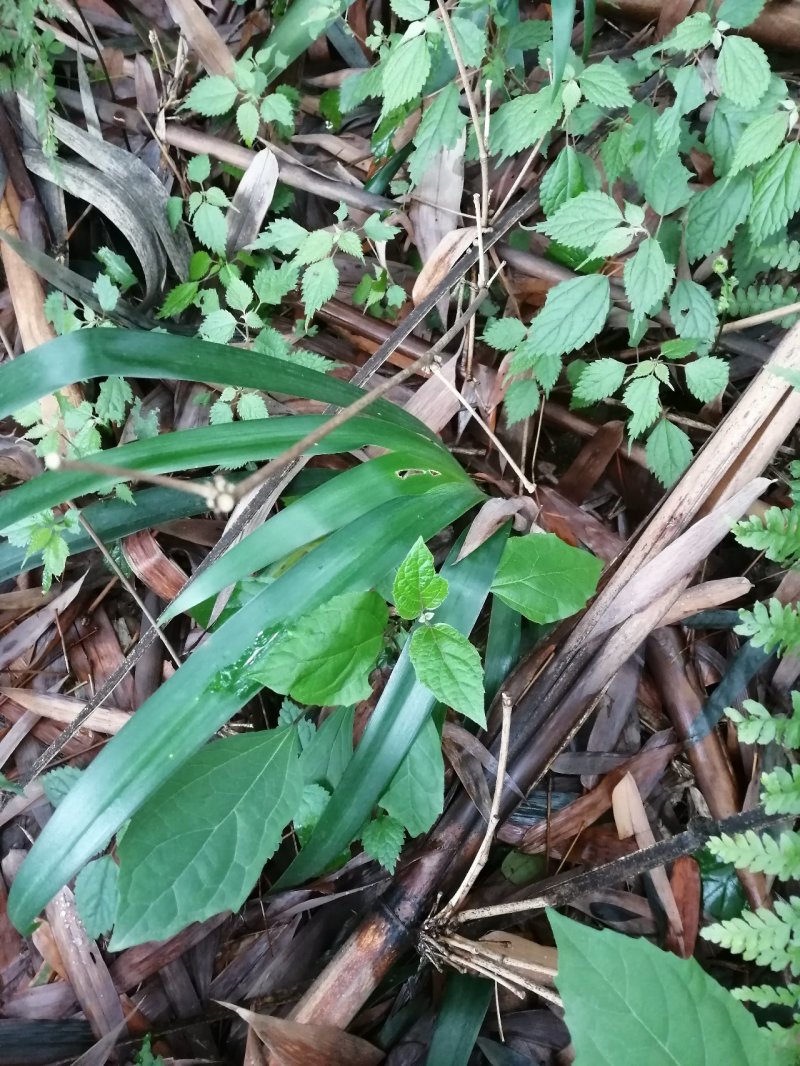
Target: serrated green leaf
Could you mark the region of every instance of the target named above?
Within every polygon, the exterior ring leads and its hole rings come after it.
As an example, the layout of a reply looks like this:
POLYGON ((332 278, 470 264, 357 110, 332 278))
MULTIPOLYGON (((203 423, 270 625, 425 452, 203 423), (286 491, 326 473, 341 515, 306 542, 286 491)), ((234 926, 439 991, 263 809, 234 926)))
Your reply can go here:
POLYGON ((618 360, 608 357, 594 360, 587 365, 581 374, 574 389, 574 395, 584 403, 593 403, 598 402, 614 394, 621 385, 626 371, 626 365, 618 360))
POLYGON ((670 314, 677 333, 681 337, 697 339, 697 350, 703 355, 708 351, 716 336, 718 324, 716 308, 710 293, 702 286, 695 282, 683 279, 678 281, 671 296, 669 306, 670 314))
POLYGON ((293 820, 295 832, 301 846, 307 842, 320 819, 330 799, 330 794, 326 788, 315 783, 305 785, 298 808, 293 820))
POLYGON ((187 176, 189 181, 200 184, 207 180, 210 174, 211 168, 210 157, 206 154, 201 154, 191 158, 187 166, 187 176))
POLYGON ((711 1061, 729 1066, 751 1066, 776 1060, 767 1030, 760 1030, 751 1014, 704 971, 694 959, 683 960, 646 942, 607 930, 601 932, 548 911, 558 950, 559 965, 556 985, 564 1000, 566 1021, 576 1053, 575 1066, 616 1066, 631 1059, 632 1048, 638 1061, 685 1066, 706 1066, 711 1061))
POLYGON ((490 131, 490 149, 492 154, 498 154, 502 159, 515 154, 534 144, 547 133, 558 122, 562 112, 562 104, 560 96, 554 100, 550 88, 546 87, 535 94, 524 95, 501 105, 493 115, 490 131))
POLYGON ((656 239, 651 237, 644 240, 633 256, 626 261, 623 273, 625 292, 634 314, 643 317, 660 307, 662 301, 671 284, 675 272, 673 266, 667 262, 660 244, 656 239))
POLYGON ((220 207, 204 201, 197 208, 191 217, 191 224, 194 234, 200 242, 212 251, 220 255, 224 254, 227 229, 224 215, 220 207))
POLYGON ((337 290, 339 281, 339 275, 333 259, 329 258, 312 264, 304 272, 302 282, 302 296, 307 322, 330 299, 334 296, 337 290))
POLYGON ((588 101, 604 108, 629 107, 634 102, 624 76, 613 62, 607 58, 603 62, 589 65, 580 76, 579 81, 583 94, 588 101))
POLYGON ((724 22, 735 29, 741 29, 746 27, 756 20, 764 8, 766 0, 724 0, 716 12, 717 20, 724 22))
POLYGON ((254 296, 252 289, 240 278, 232 276, 225 288, 225 296, 228 306, 236 310, 243 312, 252 304, 254 296))
POLYGON ((439 733, 432 719, 428 718, 420 730, 409 751, 398 768, 387 790, 380 798, 380 805, 394 819, 406 828, 411 836, 417 836, 429 830, 443 810, 444 768, 439 733))
POLYGON ((487 41, 486 31, 467 18, 461 18, 454 14, 451 20, 451 26, 464 62, 467 67, 479 67, 483 60, 486 52, 487 41))
POLYGON ((448 582, 436 573, 432 554, 420 537, 400 565, 395 576, 393 586, 393 596, 397 613, 404 619, 416 619, 425 611, 439 607, 446 597, 448 589, 448 582))
POLYGON ((420 625, 412 635, 410 645, 410 657, 418 680, 433 693, 436 699, 485 728, 483 669, 478 651, 468 639, 451 626, 443 623, 438 623, 431 625, 420 625))
POLYGON ((571 248, 588 249, 594 246, 598 240, 618 227, 624 222, 622 213, 614 200, 605 193, 598 191, 587 191, 563 203, 551 218, 538 225, 537 229, 559 243, 571 248))
POLYGON ((225 910, 237 911, 256 881, 264 864, 277 848, 284 828, 297 811, 302 792, 297 733, 293 728, 280 728, 258 733, 239 734, 209 744, 181 764, 174 774, 138 809, 118 843, 120 903, 110 949, 114 950, 153 939, 166 939, 185 926, 225 910))
POLYGON ((667 153, 656 160, 653 167, 648 170, 644 181, 643 190, 647 201, 658 214, 664 216, 672 213, 687 204, 694 194, 688 183, 693 175, 682 163, 677 153, 667 153))
POLYGON ((512 50, 530 51, 541 47, 552 39, 552 21, 545 19, 528 19, 507 27, 507 47, 512 50))
POLYGON ((231 340, 236 330, 236 319, 229 311, 222 309, 205 316, 198 330, 200 336, 205 340, 217 343, 226 343, 231 340))
POLYGON ((391 8, 397 16, 409 22, 424 18, 428 13, 430 7, 428 0, 390 0, 390 4, 391 8))
POLYGON ((236 122, 241 138, 249 148, 257 138, 260 122, 259 109, 250 101, 245 101, 237 107, 236 116, 236 122))
POLYGON ((569 145, 561 150, 553 164, 546 173, 540 184, 540 202, 545 215, 551 216, 567 201, 576 197, 582 193, 599 187, 599 175, 596 171, 592 174, 594 165, 588 157, 577 152, 569 145), (590 174, 596 179, 592 186, 587 179, 590 174))
POLYGON ((279 218, 272 221, 260 235, 255 243, 256 247, 274 248, 283 254, 292 254, 298 250, 309 234, 306 229, 291 219, 285 218, 279 218))
POLYGON ((513 609, 532 621, 542 624, 556 621, 569 616, 582 608, 595 590, 602 570, 602 562, 589 553, 568 545, 552 534, 530 534, 526 536, 512 538, 507 543, 491 588, 492 593, 513 609))
POLYGON ((692 199, 687 212, 686 235, 686 250, 690 262, 722 250, 732 239, 738 226, 747 216, 752 200, 752 177, 748 174, 738 174, 733 179, 717 182, 692 199))
POLYGON ((103 421, 121 425, 126 415, 128 405, 133 402, 133 392, 128 382, 120 376, 112 376, 101 382, 95 406, 96 416, 103 421))
POLYGON ((696 398, 704 403, 709 402, 717 397, 728 384, 729 376, 729 366, 722 358, 711 356, 705 356, 686 364, 685 369, 687 387, 696 398))
POLYGON ((85 930, 91 939, 96 939, 110 931, 113 926, 118 904, 118 882, 119 868, 111 856, 107 855, 89 862, 78 874, 75 884, 75 903, 85 930))
POLYGON ((581 347, 598 334, 604 325, 610 308, 610 289, 608 277, 601 275, 591 275, 560 283, 550 290, 543 308, 533 321, 525 347, 541 356, 560 356, 581 347))
POLYGON ((659 399, 659 382, 655 375, 631 379, 625 389, 623 395, 623 402, 633 412, 628 424, 629 432, 632 438, 636 438, 655 422, 661 411, 661 405, 659 399))
POLYGON ((363 227, 364 233, 367 238, 375 242, 384 242, 390 240, 400 232, 399 227, 391 225, 383 221, 377 213, 373 213, 372 215, 368 216, 364 222, 363 227))
POLYGON ((538 409, 541 401, 541 395, 539 387, 536 381, 529 378, 512 381, 507 388, 504 399, 504 409, 507 426, 532 416, 538 409))
POLYGON ((308 264, 316 262, 330 255, 333 249, 334 239, 333 234, 325 230, 317 230, 309 233, 304 239, 297 252, 294 262, 298 264, 308 264))
POLYGON ((361 839, 365 852, 374 859, 390 873, 394 873, 403 843, 405 835, 404 825, 398 820, 387 815, 380 815, 367 824, 362 834, 361 839))
POLYGON ((773 155, 782 143, 788 130, 788 111, 783 110, 758 117, 744 129, 734 151, 733 157, 728 175, 735 175, 745 168, 763 161, 773 155))
POLYGON ((120 290, 111 280, 106 274, 102 273, 97 276, 92 286, 92 290, 97 297, 102 312, 111 312, 116 308, 120 295, 120 290))
POLYGON ((262 100, 260 106, 260 118, 267 123, 276 123, 292 128, 294 121, 294 113, 290 100, 280 92, 265 96, 262 100))
POLYGON ((199 284, 195 280, 178 284, 169 292, 156 316, 158 319, 168 318, 178 314, 191 305, 199 289, 199 284))
POLYGON ((386 604, 376 592, 361 592, 341 595, 287 627, 271 642, 264 655, 253 666, 250 673, 253 678, 277 692, 289 695, 303 704, 350 704, 366 698, 371 692, 368 676, 383 645, 383 634, 388 618, 386 604))
POLYGON ((270 415, 264 399, 256 393, 244 393, 239 399, 237 403, 237 413, 239 418, 245 420, 253 420, 266 418, 270 415))
POLYGON ((720 51, 717 64, 717 73, 722 93, 740 107, 747 109, 756 107, 766 91, 770 80, 770 69, 767 57, 762 48, 754 41, 745 37, 727 36, 720 51))
POLYGON ((280 304, 286 294, 296 288, 299 278, 299 270, 292 263, 284 262, 278 269, 271 263, 258 271, 253 279, 253 288, 260 302, 275 305, 280 304))
POLYGON ((459 107, 460 90, 456 82, 451 82, 438 93, 424 110, 423 115, 414 137, 415 150, 409 160, 409 175, 412 185, 418 185, 437 153, 442 149, 450 149, 454 148, 466 125, 467 119, 459 107))
POLYGON ((648 467, 665 488, 670 488, 690 464, 693 452, 691 441, 685 432, 665 418, 658 422, 648 437, 646 445, 646 456, 648 467))
POLYGON ((235 83, 229 78, 217 74, 203 78, 197 82, 190 92, 183 106, 207 117, 220 116, 231 110, 235 103, 238 93, 235 83))
POLYGON ((337 246, 339 250, 362 261, 364 258, 360 239, 356 233, 351 231, 346 231, 339 234, 336 239, 337 246))
POLYGON ((611 130, 601 143, 600 148, 600 155, 609 187, 624 173, 633 155, 635 138, 634 126, 630 122, 625 122, 615 129, 611 130))
POLYGON ((785 226, 788 221, 800 208, 800 146, 794 140, 782 148, 759 168, 754 179, 752 204, 748 218, 748 228, 754 244, 757 245, 785 226))
POLYGON ((501 351, 511 351, 523 341, 527 332, 526 327, 519 319, 512 317, 492 319, 488 324, 481 338, 492 347, 501 351))
POLYGON ((418 35, 393 47, 387 59, 381 63, 383 94, 384 98, 382 114, 386 115, 410 101, 421 92, 429 75, 431 62, 429 46, 425 35, 418 35))
POLYGON ((57 807, 81 777, 81 771, 77 767, 63 766, 55 769, 42 776, 40 782, 46 797, 53 807, 57 807))

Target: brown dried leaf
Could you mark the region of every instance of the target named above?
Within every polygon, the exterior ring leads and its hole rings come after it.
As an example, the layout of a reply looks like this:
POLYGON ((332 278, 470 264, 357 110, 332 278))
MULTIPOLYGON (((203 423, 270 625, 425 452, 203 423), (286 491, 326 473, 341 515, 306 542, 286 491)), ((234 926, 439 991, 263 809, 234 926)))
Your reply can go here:
MULTIPOLYGON (((26 689, 7 687, 0 687, 0 694, 27 710, 42 717, 48 718, 63 724, 68 724, 85 708, 85 701, 60 695, 41 693, 26 689)), ((85 722, 83 728, 111 735, 119 731, 131 716, 128 712, 104 705, 94 712, 85 722)))
POLYGON ((166 0, 169 11, 193 50, 195 51, 207 73, 213 75, 232 76, 234 68, 233 56, 217 30, 194 0, 166 0))
MULTIPOLYGON (((436 287, 476 239, 477 228, 473 226, 461 229, 455 229, 451 227, 447 229, 440 223, 439 227, 443 232, 437 243, 432 247, 427 255, 423 255, 424 265, 416 280, 412 290, 412 300, 416 307, 436 287)), ((417 232, 418 243, 419 245, 419 233, 417 232)), ((454 221, 458 216, 452 216, 454 221)))
POLYGON ((270 148, 266 147, 257 153, 240 181, 226 216, 227 228, 226 255, 232 259, 236 252, 250 244, 258 234, 273 197, 279 174, 278 162, 270 148))

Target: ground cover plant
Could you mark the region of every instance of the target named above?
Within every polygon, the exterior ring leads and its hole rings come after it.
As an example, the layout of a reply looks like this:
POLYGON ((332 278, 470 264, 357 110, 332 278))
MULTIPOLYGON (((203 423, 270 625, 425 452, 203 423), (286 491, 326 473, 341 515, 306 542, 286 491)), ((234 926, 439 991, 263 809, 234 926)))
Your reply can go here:
POLYGON ((537 1063, 798 1062, 797 748, 798 528, 796 425, 800 412, 797 344, 800 184, 796 75, 800 20, 791 5, 748 1, 648 5, 382 0, 91 5, 79 2, 0 10, 0 143, 5 161, 0 237, 5 289, 0 309, 0 790, 0 1036, 11 1062, 107 1061, 537 1063))

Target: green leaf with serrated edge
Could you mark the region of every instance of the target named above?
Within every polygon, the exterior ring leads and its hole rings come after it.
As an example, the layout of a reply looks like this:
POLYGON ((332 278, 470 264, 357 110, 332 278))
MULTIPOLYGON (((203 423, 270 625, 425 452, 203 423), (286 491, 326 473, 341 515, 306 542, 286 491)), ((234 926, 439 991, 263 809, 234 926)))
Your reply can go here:
POLYGON ((787 133, 789 116, 787 111, 782 110, 777 112, 758 117, 744 129, 734 151, 728 175, 733 177, 745 168, 766 160, 780 147, 787 133))
POLYGON ((729 379, 729 368, 727 363, 719 357, 707 356, 686 364, 685 369, 687 387, 694 396, 703 403, 709 402, 717 397, 727 386, 729 379))
POLYGON ((690 464, 693 452, 691 441, 685 432, 665 419, 661 419, 649 434, 646 445, 646 456, 648 467, 665 488, 670 488, 690 464))
MULTIPOLYGON (((380 815, 367 824, 361 836, 362 844, 367 855, 374 859, 391 874, 395 873, 396 866, 402 847, 405 835, 405 827, 401 822, 387 815, 380 815)), ((426 782, 426 787, 430 787, 430 782, 426 782)))
POLYGON ((200 336, 206 341, 223 344, 232 339, 236 330, 236 319, 229 311, 222 309, 205 316, 198 330, 200 336))
POLYGON ((443 808, 444 780, 444 767, 439 733, 432 719, 427 718, 409 751, 398 768, 387 790, 380 798, 380 805, 393 818, 405 827, 411 836, 417 836, 428 831, 441 813, 443 808))
POLYGON ((244 393, 239 399, 237 403, 237 414, 239 418, 246 420, 264 419, 269 417, 268 408, 263 398, 259 395, 255 393, 244 393))
POLYGON ((56 768, 43 776, 40 780, 45 795, 50 803, 55 807, 59 805, 69 792, 78 782, 83 772, 76 767, 65 766, 56 768))
POLYGON ((667 215, 686 205, 694 194, 688 184, 693 175, 681 162, 679 157, 675 152, 659 158, 646 175, 643 187, 646 200, 659 215, 667 215))
POLYGON ((381 242, 390 240, 400 232, 399 227, 391 225, 381 220, 376 212, 367 217, 363 224, 363 230, 366 237, 371 240, 377 242, 381 242))
POLYGON ((291 263, 285 261, 277 270, 273 264, 269 264, 257 272, 253 279, 253 288, 260 302, 270 304, 279 304, 284 296, 296 287, 299 279, 299 269, 291 263))
POLYGON ((452 149, 456 144, 466 125, 467 119, 459 107, 460 90, 455 82, 451 82, 440 91, 425 109, 420 123, 414 136, 415 150, 409 160, 409 176, 413 185, 418 185, 439 150, 443 148, 452 149))
POLYGON ((248 676, 277 692, 288 695, 302 703, 325 705, 354 703, 367 697, 371 691, 368 676, 383 645, 383 634, 388 618, 386 603, 374 592, 343 594, 299 619, 271 641, 264 654, 248 669, 248 676))
POLYGON ((415 20, 424 18, 428 14, 430 6, 428 0, 390 0, 390 5, 392 10, 397 16, 410 22, 415 20))
POLYGON ((682 21, 660 44, 656 46, 656 50, 675 52, 684 51, 688 52, 702 48, 711 41, 714 33, 714 26, 708 14, 701 12, 690 16, 682 21))
MULTIPOLYGON (((576 1065, 613 1066, 630 1060, 634 1048, 636 1061, 685 1066, 706 1066, 711 1061, 729 1066, 752 1066, 768 1062, 778 1064, 768 1031, 759 1029, 753 1016, 723 987, 706 974, 694 959, 683 960, 644 941, 607 930, 600 932, 548 910, 558 951, 559 965, 556 985, 564 1001, 565 1018, 576 1053, 576 1065)), ((788 1066, 791 1057, 780 1056, 780 1066, 788 1066)))
POLYGON ((491 320, 487 325, 481 339, 492 347, 501 351, 510 351, 519 345, 525 338, 527 330, 523 323, 518 319, 513 317, 507 317, 491 320))
POLYGON ((118 905, 118 882, 119 868, 111 856, 104 856, 88 863, 78 874, 75 884, 75 903, 83 925, 90 939, 96 939, 110 931, 114 923, 118 905))
POLYGON ((101 247, 94 253, 95 257, 103 266, 110 279, 124 291, 136 284, 137 280, 136 276, 122 256, 107 247, 101 247))
POLYGON ((118 843, 120 902, 110 949, 117 951, 132 944, 165 939, 190 924, 225 910, 238 910, 279 843, 284 829, 297 810, 303 790, 296 730, 284 727, 259 733, 242 734, 215 741, 191 756, 136 812, 118 843))
POLYGON ((718 921, 733 918, 741 914, 746 902, 740 879, 733 864, 722 863, 714 857, 708 848, 704 848, 694 856, 700 866, 703 903, 703 909, 718 921))
POLYGON ((295 256, 294 262, 301 265, 314 263, 330 255, 333 249, 334 241, 333 234, 325 230, 317 230, 309 233, 303 240, 295 256))
POLYGON ((97 277, 92 285, 92 289, 98 300, 102 312, 111 312, 116 308, 120 295, 120 290, 111 280, 106 274, 101 273, 97 277))
POLYGON ((748 109, 756 107, 768 88, 770 77, 769 61, 762 48, 752 40, 745 37, 727 36, 724 41, 718 57, 717 72, 722 93, 741 108, 748 109))
POLYGON ((538 410, 541 400, 541 394, 537 381, 529 379, 514 380, 509 384, 504 397, 504 411, 507 425, 511 425, 526 418, 530 417, 538 410))
POLYGON ((242 279, 233 276, 228 283, 225 290, 225 296, 227 304, 234 309, 243 312, 250 306, 253 301, 253 291, 242 279))
POLYGON ((680 338, 666 341, 661 344, 660 348, 662 356, 667 359, 682 359, 693 353, 697 350, 697 341, 691 338, 685 339, 680 338))
POLYGON ((584 96, 588 101, 604 108, 628 107, 634 102, 624 76, 611 60, 607 59, 602 62, 587 66, 579 78, 580 86, 584 96))
POLYGON ((309 783, 317 783, 332 791, 338 786, 353 755, 353 732, 355 707, 337 707, 303 746, 301 765, 304 782, 309 783))
POLYGON ((311 319, 316 312, 330 299, 334 296, 338 288, 339 278, 338 271, 332 258, 314 263, 304 271, 302 281, 302 298, 307 320, 311 319))
POLYGON ((400 565, 394 579, 392 593, 398 615, 405 619, 416 619, 425 611, 435 609, 441 605, 447 594, 448 586, 447 581, 436 574, 432 554, 420 538, 400 565))
POLYGON ((425 35, 419 35, 394 46, 386 60, 381 63, 383 94, 384 98, 382 114, 386 115, 411 100, 421 92, 429 75, 431 62, 430 51, 425 35))
POLYGON ((487 41, 485 31, 467 18, 460 18, 455 14, 450 21, 458 47, 466 67, 479 67, 483 60, 486 52, 487 41))
POLYGON ((587 552, 571 547, 552 534, 531 534, 523 537, 513 537, 507 544, 491 589, 503 602, 530 620, 541 624, 561 620, 581 609, 595 590, 602 570, 602 562, 587 552))
POLYGON ((667 262, 660 244, 656 239, 651 237, 643 241, 634 255, 626 261, 623 273, 625 292, 632 309, 636 315, 645 316, 659 307, 671 284, 675 272, 673 266, 667 262))
MULTIPOLYGON (((422 726, 430 717, 436 702, 432 693, 417 681, 408 653, 408 641, 370 718, 361 741, 310 843, 301 851, 279 883, 281 888, 303 882, 323 870, 360 831, 372 812, 375 804, 388 786, 422 726)), ((449 584, 448 598, 439 610, 438 619, 469 634, 487 595, 508 530, 501 530, 475 551, 456 563, 463 537, 459 538, 441 572, 449 584)))
POLYGON ((719 251, 731 241, 739 224, 746 219, 752 200, 752 175, 742 173, 729 180, 717 182, 693 198, 688 208, 686 227, 686 252, 691 262, 719 251))
POLYGON ((588 191, 566 201, 550 219, 538 225, 537 229, 556 241, 569 247, 584 249, 590 248, 603 236, 621 225, 624 221, 622 213, 614 200, 606 194, 599 191, 588 191))
POLYGON ((320 784, 305 784, 293 821, 294 830, 301 845, 310 839, 311 833, 318 822, 330 798, 330 792, 320 784))
POLYGON ((597 335, 604 326, 610 307, 610 287, 608 277, 601 275, 590 275, 565 282, 561 282, 549 291, 543 308, 533 321, 524 347, 542 355, 563 355, 581 347, 597 335))
POLYGON ((659 381, 654 375, 636 378, 630 381, 623 392, 623 401, 633 414, 627 426, 631 437, 636 438, 654 423, 660 414, 661 406, 659 399, 659 381))
POLYGON ((509 50, 531 51, 539 48, 552 39, 552 23, 545 19, 529 19, 504 28, 507 32, 507 46, 509 50))
POLYGON ((716 12, 717 19, 736 29, 742 29, 750 25, 761 13, 766 4, 766 0, 724 0, 716 12))
POLYGON ((574 389, 574 395, 579 399, 587 403, 598 402, 614 394, 621 385, 626 371, 626 364, 609 357, 605 357, 591 361, 583 371, 574 389))
POLYGON ((194 233, 200 243, 219 255, 224 254, 225 242, 227 231, 225 217, 220 207, 205 202, 200 204, 191 217, 191 225, 194 233))
POLYGON ((609 187, 624 173, 633 154, 635 135, 635 130, 631 123, 625 122, 616 129, 612 129, 600 144, 600 155, 609 187))
POLYGON ((567 201, 588 190, 579 154, 571 146, 566 146, 561 151, 554 162, 548 169, 540 185, 540 198, 542 209, 547 216, 551 216, 567 201))
POLYGON ((273 248, 284 254, 291 254, 298 250, 308 235, 308 231, 299 224, 288 218, 280 218, 272 221, 260 235, 254 243, 255 247, 273 248))
POLYGON ((698 351, 702 354, 706 353, 715 339, 718 326, 717 314, 713 299, 708 291, 696 282, 683 279, 678 281, 670 298, 669 309, 676 331, 680 337, 696 338, 698 351))
POLYGON ((178 314, 190 306, 198 292, 199 286, 198 281, 183 282, 170 290, 156 315, 158 319, 168 318, 178 314))
POLYGON ((128 382, 122 377, 115 375, 101 382, 95 407, 96 414, 100 420, 117 424, 121 424, 126 415, 128 405, 133 402, 133 392, 128 382))
POLYGON ((337 235, 336 239, 336 243, 339 250, 345 253, 363 261, 364 256, 360 239, 356 233, 351 231, 346 231, 337 235))
POLYGON ((206 117, 220 116, 231 110, 236 100, 238 93, 237 87, 231 79, 217 74, 203 78, 197 82, 188 95, 184 103, 183 107, 194 111, 206 117))
POLYGON ((201 154, 191 158, 187 166, 187 178, 194 183, 202 183, 206 181, 210 175, 211 167, 210 157, 206 154, 201 154))
POLYGON ((753 200, 747 221, 750 234, 754 243, 758 244, 784 227, 788 221, 800 208, 800 146, 793 140, 759 168, 755 175, 753 187, 753 200))
POLYGON ((263 121, 268 123, 273 122, 289 127, 293 126, 294 118, 294 112, 290 101, 281 93, 270 94, 263 98, 260 104, 260 116, 263 121))
POLYGON ((236 115, 236 124, 241 137, 245 144, 250 147, 257 137, 260 123, 260 117, 258 109, 251 101, 245 101, 237 108, 236 115))
POLYGON ((436 623, 431 625, 421 625, 413 632, 410 643, 410 657, 419 681, 432 692, 439 701, 474 721, 482 727, 486 725, 484 706, 483 670, 478 650, 466 638, 451 626, 443 623, 436 623))
POLYGON ((492 154, 498 154, 502 159, 515 154, 532 145, 547 133, 559 120, 562 110, 561 99, 553 100, 550 88, 546 87, 535 94, 524 95, 501 105, 493 114, 490 132, 490 149, 492 154))

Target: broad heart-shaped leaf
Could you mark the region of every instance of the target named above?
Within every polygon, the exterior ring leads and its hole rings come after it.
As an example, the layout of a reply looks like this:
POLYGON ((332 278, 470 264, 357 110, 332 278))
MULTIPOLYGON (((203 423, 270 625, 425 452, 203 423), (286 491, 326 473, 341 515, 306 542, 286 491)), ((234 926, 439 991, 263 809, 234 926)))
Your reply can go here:
POLYGON ((539 623, 553 622, 566 617, 581 609, 595 590, 602 570, 602 562, 589 553, 566 544, 553 534, 531 534, 513 538, 506 545, 491 591, 508 605, 532 621, 539 623))
POLYGON ((665 488, 669 488, 690 464, 693 451, 691 441, 685 432, 664 418, 655 427, 648 436, 646 447, 646 457, 649 468, 665 488))
MULTIPOLYGON (((300 883, 321 873, 360 832, 434 708, 436 701, 432 693, 418 681, 409 657, 407 643, 370 718, 361 741, 311 838, 279 881, 280 888, 300 883)), ((470 633, 486 598, 509 531, 502 529, 472 553, 456 564, 463 537, 458 539, 441 572, 449 584, 448 596, 438 613, 438 621, 452 625, 464 634, 470 633)))
POLYGON ((79 915, 89 937, 95 939, 111 930, 117 910, 119 895, 118 889, 119 867, 112 857, 108 855, 89 862, 78 874, 75 884, 75 901, 79 915))
MULTIPOLYGON (((16 876, 8 904, 9 918, 20 928, 28 928, 40 909, 89 860, 106 846, 112 834, 251 697, 258 686, 242 683, 242 670, 264 633, 298 617, 340 593, 370 589, 401 561, 418 536, 428 539, 481 498, 466 480, 432 489, 422 497, 393 500, 332 534, 238 611, 209 637, 200 655, 194 655, 140 707, 123 729, 105 746, 48 822, 16 876)), ((348 839, 354 837, 368 817, 374 798, 348 839)), ((337 845, 331 859, 342 849, 337 845)))
POLYGON ((264 865, 280 843, 282 832, 297 810, 303 790, 297 730, 285 727, 262 732, 239 734, 208 744, 189 759, 134 815, 118 843, 120 901, 110 948, 114 951, 150 940, 164 940, 191 923, 226 910, 237 911, 254 885, 264 865))
POLYGON ((411 836, 417 836, 429 830, 443 809, 444 791, 444 764, 439 733, 433 720, 429 718, 423 726, 380 801, 380 806, 407 829, 411 836))
POLYGON ((532 323, 524 348, 542 356, 559 356, 570 352, 584 345, 601 331, 604 325, 610 308, 610 290, 609 279, 602 275, 590 275, 557 284, 548 294, 544 307, 532 323))
POLYGON ((389 616, 385 601, 374 591, 341 594, 287 627, 271 641, 264 654, 247 672, 249 676, 276 692, 287 694, 302 703, 314 705, 346 705, 367 698, 371 692, 368 677, 383 644, 383 633, 389 616))
POLYGON ((687 212, 686 235, 686 249, 689 259, 693 261, 721 250, 733 237, 737 227, 746 217, 752 201, 752 178, 750 174, 742 173, 729 180, 717 182, 692 199, 687 212))
POLYGON ((399 567, 393 583, 393 596, 397 613, 404 619, 415 619, 426 610, 432 610, 440 606, 447 594, 448 586, 447 581, 436 574, 433 556, 420 538, 399 567))
POLYGON ((661 245, 656 239, 651 237, 642 242, 636 252, 626 263, 623 272, 625 291, 634 313, 641 318, 659 307, 674 277, 674 267, 666 261, 661 245))
POLYGON ((558 948, 557 987, 564 1000, 567 1023, 576 1053, 575 1066, 614 1066, 635 1061, 653 1066, 708 1066, 709 1062, 732 1066, 788 1066, 791 1057, 778 1054, 767 1031, 759 1029, 752 1015, 725 989, 704 972, 695 959, 683 960, 644 941, 606 930, 600 932, 550 911, 548 915, 558 948))
POLYGON ((471 719, 481 726, 485 727, 483 671, 478 651, 467 639, 450 625, 440 623, 422 625, 415 630, 410 641, 410 657, 419 681, 429 689, 439 701, 471 719))

